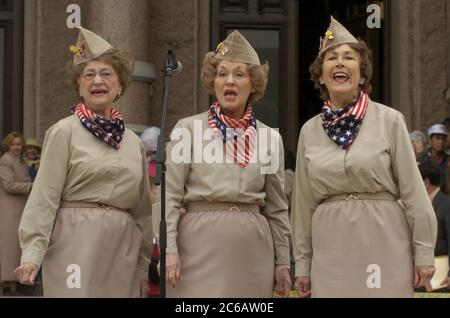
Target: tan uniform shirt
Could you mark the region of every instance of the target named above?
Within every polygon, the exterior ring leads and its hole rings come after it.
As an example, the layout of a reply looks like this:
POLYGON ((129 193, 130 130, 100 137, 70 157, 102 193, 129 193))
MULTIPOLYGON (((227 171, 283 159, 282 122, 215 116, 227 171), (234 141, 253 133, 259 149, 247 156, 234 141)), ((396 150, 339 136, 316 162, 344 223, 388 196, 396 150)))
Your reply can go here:
POLYGON ((294 249, 296 264, 296 276, 309 276, 313 251, 311 244, 311 220, 315 209, 325 198, 338 194, 357 192, 362 193, 388 192, 401 199, 405 207, 405 213, 411 230, 415 265, 434 265, 434 249, 437 233, 437 224, 435 215, 417 167, 416 161, 403 116, 400 112, 380 104, 371 101, 359 133, 354 143, 347 151, 340 148, 327 136, 321 125, 322 121, 318 114, 302 127, 299 138, 295 181, 291 214, 294 249))
POLYGON ((293 185, 295 176, 295 172, 290 169, 286 169, 285 172, 285 193, 287 197, 288 203, 291 204, 292 193, 293 189, 293 185))
POLYGON ((73 115, 58 122, 47 131, 43 147, 40 168, 28 201, 24 210, 19 230, 22 252, 21 262, 31 262, 40 266, 48 245, 55 219, 61 200, 86 202, 101 203, 129 210, 143 236, 143 241, 141 253, 141 262, 148 261, 152 239, 151 203, 146 159, 142 143, 138 137, 131 131, 126 129, 118 151, 94 136, 81 125, 77 116, 73 115))
MULTIPOLYGON (((201 135, 208 127, 207 112, 194 116, 180 120, 175 127, 167 151, 167 192, 166 196, 167 226, 167 232, 168 240, 167 251, 177 251, 177 226, 179 218, 179 208, 189 202, 202 201, 219 202, 250 203, 260 205, 262 213, 267 219, 273 235, 276 259, 276 264, 289 265, 289 239, 290 231, 287 210, 287 202, 284 190, 284 156, 281 136, 257 120, 257 129, 264 127, 268 131, 268 135, 278 142, 279 151, 269 147, 272 157, 271 162, 277 163, 273 174, 261 174, 261 168, 265 165, 258 159, 258 163, 249 163, 244 169, 233 163, 175 163, 172 157, 172 150, 177 153, 181 142, 175 139, 174 133, 176 128, 183 128, 194 138, 194 122, 201 123, 201 129, 195 132, 201 135)), ((207 147, 212 144, 212 139, 203 142, 203 147, 199 147, 198 141, 189 143, 189 152, 188 161, 193 161, 195 150, 206 151, 207 147)), ((221 138, 217 138, 218 148, 223 152, 223 143, 221 138)))

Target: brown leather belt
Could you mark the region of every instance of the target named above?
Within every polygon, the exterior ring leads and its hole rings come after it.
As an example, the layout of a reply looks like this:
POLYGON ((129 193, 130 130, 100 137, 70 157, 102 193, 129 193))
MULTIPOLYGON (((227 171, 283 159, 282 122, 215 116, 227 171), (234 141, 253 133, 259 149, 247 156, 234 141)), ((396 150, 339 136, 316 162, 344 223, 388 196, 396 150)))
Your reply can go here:
POLYGON ((366 193, 358 193, 354 192, 356 193, 350 193, 335 195, 328 198, 323 201, 325 202, 336 201, 345 200, 343 201, 354 200, 378 200, 393 201, 397 201, 397 198, 395 196, 388 192, 366 193))
POLYGON ((260 213, 260 208, 258 204, 239 203, 227 202, 217 202, 199 201, 194 202, 190 202, 186 204, 187 212, 195 212, 216 211, 220 211, 239 212, 243 211, 250 212, 260 213))
POLYGON ((101 203, 84 202, 74 201, 66 201, 62 200, 60 204, 60 208, 97 208, 109 210, 117 210, 125 212, 128 212, 128 210, 121 208, 101 203))

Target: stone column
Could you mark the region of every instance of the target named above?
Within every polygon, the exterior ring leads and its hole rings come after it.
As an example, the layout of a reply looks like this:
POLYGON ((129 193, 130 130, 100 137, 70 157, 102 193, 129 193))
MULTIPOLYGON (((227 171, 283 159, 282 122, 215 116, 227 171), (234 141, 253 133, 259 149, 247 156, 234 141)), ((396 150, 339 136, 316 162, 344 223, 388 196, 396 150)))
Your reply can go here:
MULTIPOLYGON (((151 11, 149 0, 97 0, 95 1, 89 1, 88 8, 90 16, 86 24, 86 28, 90 29, 101 36, 112 45, 117 48, 125 49, 134 60, 143 62, 152 63, 150 52, 151 51, 149 34, 152 30, 149 23, 149 15, 151 11)), ((134 79, 123 97, 116 102, 116 106, 123 115, 127 125, 144 125, 157 124, 154 121, 155 113, 158 111, 153 102, 152 86, 149 82, 135 81, 134 79)))
POLYGON ((425 132, 429 126, 442 120, 449 115, 449 106, 445 98, 445 91, 448 86, 447 81, 447 73, 444 67, 447 59, 448 45, 448 38, 446 34, 448 28, 446 18, 448 4, 446 0, 400 0, 392 2, 392 17, 390 50, 392 65, 390 70, 392 94, 392 106, 404 114, 409 130, 419 129, 425 132))
POLYGON ((67 83, 67 77, 65 69, 66 63, 74 57, 68 50, 69 45, 77 42, 78 31, 66 28, 66 20, 69 15, 66 11, 67 6, 71 4, 79 4, 82 10, 81 19, 82 23, 87 19, 88 15, 86 8, 90 0, 62 0, 58 1, 37 0, 33 1, 25 1, 24 50, 24 133, 26 137, 35 137, 42 142, 46 130, 60 119, 70 115, 69 109, 77 99, 77 95, 67 83))
MULTIPOLYGON (((450 106, 450 46, 450 39, 450 4, 448 0, 446 3, 446 7, 447 21, 446 19, 447 25, 447 33, 445 39, 447 39, 447 67, 447 83, 446 100, 448 105, 450 106)), ((446 114, 449 115, 446 117, 450 117, 450 114, 446 114)))
POLYGON ((421 116, 420 124, 424 129, 448 117, 450 108, 445 99, 445 92, 447 88, 447 74, 446 69, 447 53, 449 49, 449 39, 447 36, 447 30, 446 9, 448 5, 448 0, 429 0, 425 1, 419 1, 418 9, 420 22, 419 36, 418 40, 421 47, 420 55, 418 58, 418 66, 420 69, 420 75, 419 79, 420 83, 421 98, 420 102, 421 116))
POLYGON ((154 85, 155 99, 156 108, 158 109, 157 122, 160 123, 160 112, 162 97, 162 75, 159 71, 163 65, 167 47, 171 45, 176 50, 177 59, 183 63, 183 71, 172 78, 170 85, 169 106, 167 120, 167 132, 171 129, 178 119, 206 110, 208 106, 208 98, 201 86, 199 74, 201 67, 201 62, 204 55, 209 49, 209 2, 202 0, 194 0, 190 1, 180 0, 163 1, 159 0, 149 0, 150 4, 150 30, 149 34, 151 46, 150 58, 155 64, 157 72, 157 80, 154 85))

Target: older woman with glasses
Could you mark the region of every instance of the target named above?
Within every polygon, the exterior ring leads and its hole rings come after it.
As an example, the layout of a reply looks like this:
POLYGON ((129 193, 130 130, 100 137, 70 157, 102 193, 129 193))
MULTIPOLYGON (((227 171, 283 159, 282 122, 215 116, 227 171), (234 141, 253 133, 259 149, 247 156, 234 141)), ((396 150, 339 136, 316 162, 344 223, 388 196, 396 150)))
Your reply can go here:
POLYGON ((21 221, 19 234, 22 250, 21 264, 16 271, 18 279, 24 284, 33 284, 36 273, 42 263, 44 296, 49 297, 139 297, 146 283, 152 232, 150 192, 144 148, 138 136, 126 128, 122 117, 112 104, 123 95, 128 87, 133 66, 124 51, 114 48, 102 38, 87 29, 81 28, 77 45, 70 48, 75 57, 68 67, 70 80, 80 97, 80 102, 72 108, 72 115, 59 121, 48 130, 45 137, 39 172, 21 221))

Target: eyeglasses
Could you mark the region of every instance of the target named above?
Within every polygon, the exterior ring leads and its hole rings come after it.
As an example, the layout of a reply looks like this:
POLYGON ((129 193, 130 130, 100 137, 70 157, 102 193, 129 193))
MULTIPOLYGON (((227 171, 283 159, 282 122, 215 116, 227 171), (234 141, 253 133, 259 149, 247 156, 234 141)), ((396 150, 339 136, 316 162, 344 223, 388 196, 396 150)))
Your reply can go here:
MULTIPOLYGON (((231 72, 233 78, 237 78, 239 79, 244 78, 249 76, 250 75, 246 72, 239 70, 237 71, 235 71, 231 72)), ((220 70, 215 73, 215 77, 220 78, 228 78, 230 72, 226 71, 222 70, 220 70)))
POLYGON ((84 73, 81 74, 81 78, 87 81, 92 81, 98 74, 102 80, 108 80, 115 76, 116 74, 114 71, 110 70, 105 70, 98 73, 97 73, 93 71, 88 71, 84 73))

